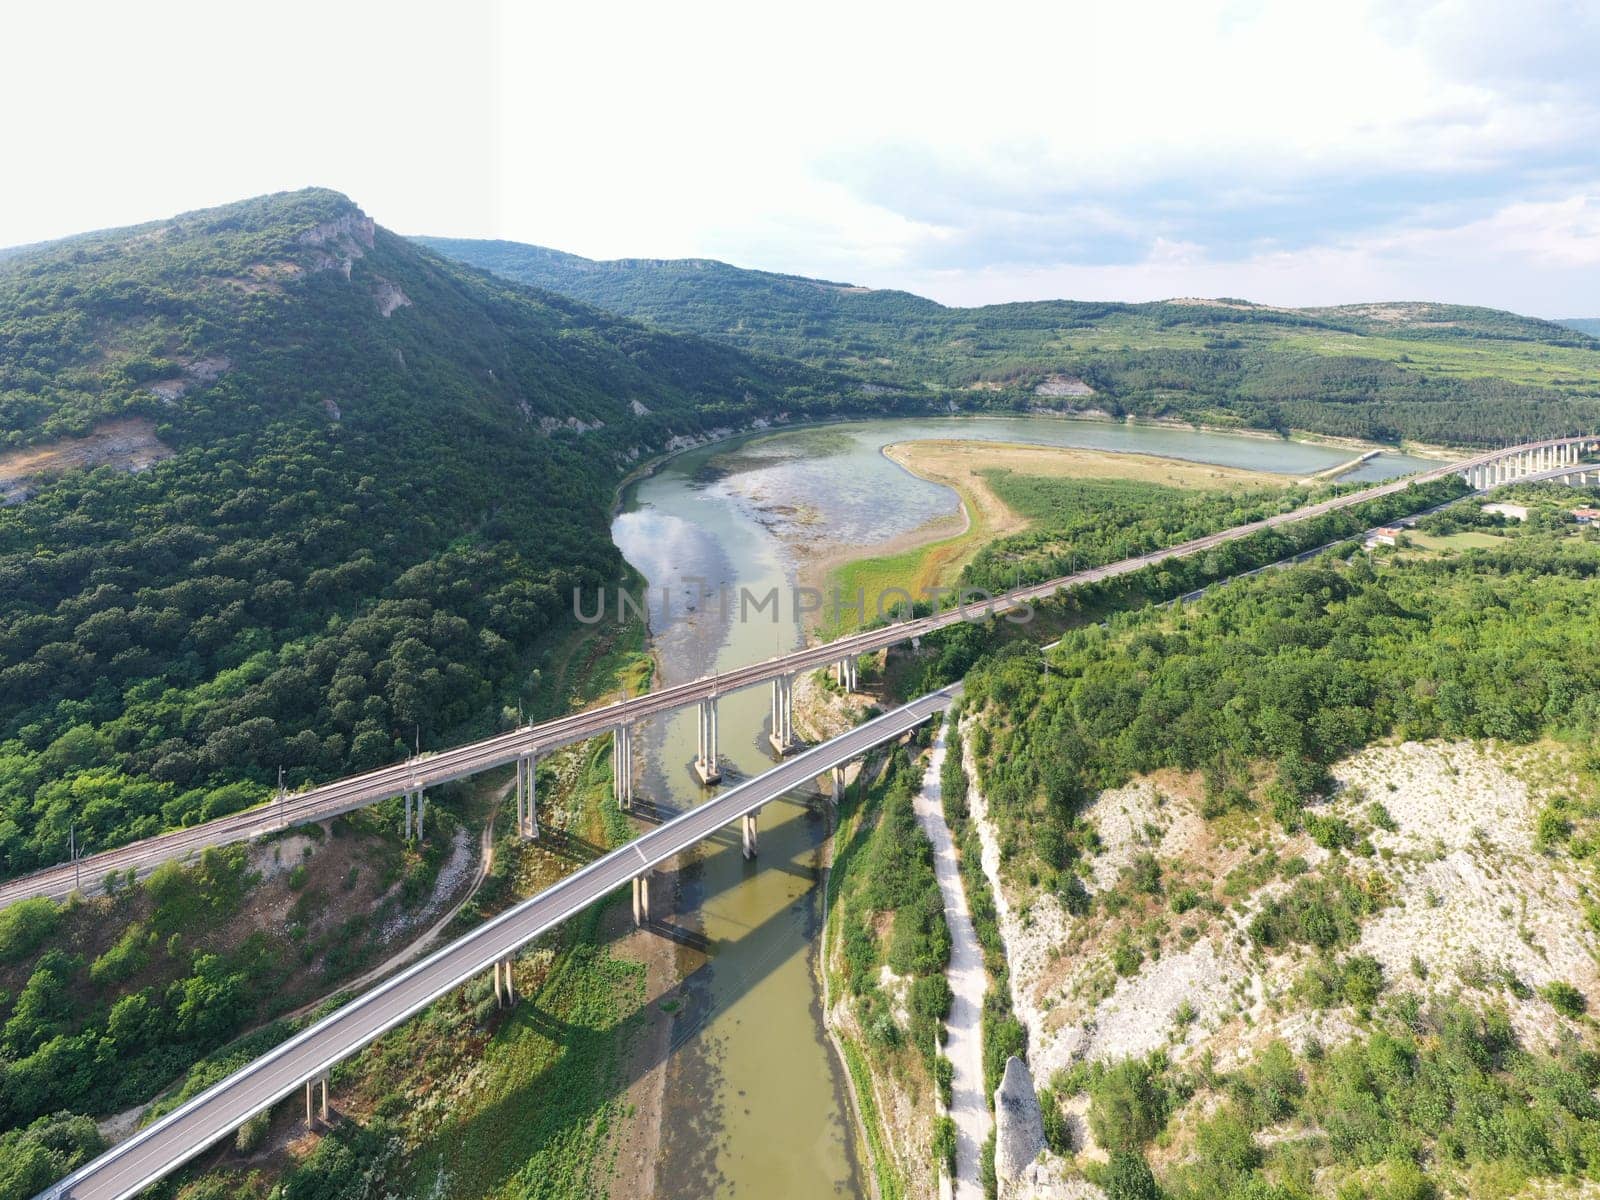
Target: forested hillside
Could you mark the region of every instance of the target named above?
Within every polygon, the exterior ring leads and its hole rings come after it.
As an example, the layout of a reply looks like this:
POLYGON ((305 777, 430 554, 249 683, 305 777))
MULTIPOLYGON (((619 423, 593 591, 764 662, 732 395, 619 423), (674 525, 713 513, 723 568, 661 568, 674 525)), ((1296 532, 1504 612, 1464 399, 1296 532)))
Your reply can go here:
POLYGON ((952 309, 907 293, 745 270, 707 260, 626 260, 599 262, 519 243, 421 239, 442 253, 524 283, 546 287, 667 328, 701 333, 744 348, 775 353, 895 388, 915 388, 967 406, 1009 409, 1043 406, 1369 438, 1469 445, 1501 444, 1540 435, 1588 431, 1600 425, 1600 341, 1563 325, 1486 309, 1419 302, 1295 310, 1228 300, 1127 304, 1056 301, 952 309))
POLYGON ((1480 523, 1475 503, 1438 516, 1395 550, 1356 550, 1232 583, 1191 605, 1134 612, 1070 631, 1044 656, 1021 644, 985 659, 967 677, 968 747, 996 857, 984 865, 1009 901, 1003 921, 1016 1015, 984 1036, 1026 1053, 1041 1093, 1055 1163, 1065 1175, 1087 1174, 1113 1198, 1576 1196, 1600 1168, 1594 1029, 1595 731, 1600 722, 1596 590, 1600 540, 1573 521, 1570 489, 1531 486, 1507 491, 1536 510, 1526 523, 1480 523))
POLYGON ((572 585, 615 578, 623 566, 607 534, 612 488, 630 463, 682 436, 832 410, 838 393, 819 372, 613 318, 571 300, 506 284, 445 261, 375 225, 342 195, 306 190, 33 248, 0 261, 0 470, 21 481, 0 510, 0 875, 63 859, 71 821, 91 850, 258 801, 283 766, 291 784, 379 764, 491 710, 530 644, 562 617, 572 585), (111 421, 154 449, 149 469, 50 470, 48 458, 111 421))

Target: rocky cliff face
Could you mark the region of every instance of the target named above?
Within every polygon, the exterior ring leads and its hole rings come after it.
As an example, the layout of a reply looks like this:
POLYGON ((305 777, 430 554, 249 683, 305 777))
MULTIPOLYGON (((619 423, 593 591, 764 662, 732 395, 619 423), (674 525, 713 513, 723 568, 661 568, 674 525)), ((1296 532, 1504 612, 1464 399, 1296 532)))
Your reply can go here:
POLYGON ((1041 1113, 1031 1074, 1022 1059, 1014 1056, 1008 1059, 1001 1084, 995 1094, 996 1134, 995 1162, 997 1175, 1001 1181, 1016 1181, 1046 1147, 1041 1113))

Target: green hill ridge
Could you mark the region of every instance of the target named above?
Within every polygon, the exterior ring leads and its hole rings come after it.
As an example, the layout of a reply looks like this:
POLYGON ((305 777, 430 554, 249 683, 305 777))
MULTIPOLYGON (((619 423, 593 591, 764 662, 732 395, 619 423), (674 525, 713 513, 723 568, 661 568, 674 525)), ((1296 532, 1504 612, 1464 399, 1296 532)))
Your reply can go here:
POLYGON ((624 566, 607 533, 613 489, 630 465, 680 440, 833 409, 841 393, 820 371, 645 327, 561 296, 521 288, 443 259, 376 225, 345 196, 309 189, 24 249, 0 261, 0 499, 0 622, 0 876, 64 859, 72 821, 81 846, 98 849, 260 800, 283 766, 291 784, 378 765, 494 709, 531 644, 565 616, 573 586, 617 579, 624 566), (149 461, 33 475, 25 456, 84 447, 73 438, 110 429, 141 444, 149 461))
POLYGON ((1546 434, 1585 432, 1600 426, 1600 341, 1565 325, 1483 308, 1411 301, 1294 310, 1229 299, 1168 301, 1142 304, 1053 301, 952 308, 903 292, 747 270, 710 260, 623 259, 606 263, 514 242, 421 238, 421 243, 461 261, 662 326, 848 373, 879 386, 916 389, 967 406, 1020 410, 1038 406, 1373 439, 1490 446, 1546 434))

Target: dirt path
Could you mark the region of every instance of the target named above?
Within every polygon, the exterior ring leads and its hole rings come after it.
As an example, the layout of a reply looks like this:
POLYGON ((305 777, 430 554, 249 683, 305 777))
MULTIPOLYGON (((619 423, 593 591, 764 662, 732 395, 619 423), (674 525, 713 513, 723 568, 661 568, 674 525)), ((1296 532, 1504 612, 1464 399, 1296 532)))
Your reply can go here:
POLYGON ((979 1181, 979 1151, 989 1132, 990 1116, 984 1095, 981 1015, 987 983, 982 957, 960 875, 951 833, 943 815, 941 773, 946 754, 948 715, 936 734, 922 788, 914 801, 914 811, 933 848, 934 865, 951 937, 951 955, 946 975, 953 994, 945 1052, 954 1066, 951 1114, 958 1130, 954 1200, 982 1200, 984 1192, 979 1181))

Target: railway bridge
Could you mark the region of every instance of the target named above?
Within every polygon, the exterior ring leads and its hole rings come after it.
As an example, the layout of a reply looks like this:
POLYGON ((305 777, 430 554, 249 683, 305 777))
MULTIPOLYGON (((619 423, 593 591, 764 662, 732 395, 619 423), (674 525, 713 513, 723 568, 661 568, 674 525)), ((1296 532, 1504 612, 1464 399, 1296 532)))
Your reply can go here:
POLYGON ((261 806, 38 871, 0 885, 0 907, 36 895, 63 900, 74 891, 102 887, 108 874, 143 876, 165 861, 190 856, 205 848, 259 837, 293 825, 321 821, 380 801, 405 798, 405 835, 422 836, 429 788, 513 764, 516 770, 516 830, 525 838, 539 837, 535 784, 537 760, 555 749, 596 737, 611 736, 615 800, 625 809, 632 804, 634 775, 633 730, 640 720, 693 705, 697 707, 699 736, 692 771, 707 786, 721 781, 717 704, 722 695, 764 685, 772 691, 770 742, 781 757, 800 748, 793 734, 793 681, 799 673, 828 667, 843 687, 854 689, 860 656, 917 639, 976 615, 1013 613, 1070 588, 1102 581, 1206 550, 1269 528, 1295 523, 1401 491, 1411 484, 1459 474, 1478 491, 1518 480, 1600 481, 1600 434, 1550 439, 1494 450, 1142 555, 1030 585, 975 604, 961 604, 924 616, 901 620, 772 658, 395 764, 293 794, 283 793, 261 806))
MULTIPOLYGON (((158 1180, 250 1118, 304 1087, 308 1123, 326 1111, 331 1068, 473 976, 492 971, 498 1000, 515 1003, 511 965, 520 948, 593 902, 630 884, 635 922, 648 922, 653 868, 730 823, 740 823, 745 857, 757 854, 756 816, 763 805, 812 779, 830 777, 836 798, 843 764, 914 728, 956 701, 960 684, 931 693, 812 748, 799 747, 792 733, 792 680, 797 672, 831 665, 842 685, 853 687, 856 657, 967 619, 967 612, 956 609, 896 623, 766 661, 357 776, 229 818, 98 856, 90 874, 141 869, 196 848, 328 816, 388 798, 405 797, 407 832, 421 836, 426 787, 511 763, 517 771, 517 831, 529 839, 539 836, 533 781, 538 754, 587 738, 611 733, 616 800, 626 808, 632 797, 631 726, 641 718, 691 704, 699 706, 700 737, 693 769, 708 784, 718 778, 716 701, 727 692, 766 683, 773 688, 771 741, 781 760, 772 770, 735 785, 590 864, 361 995, 41 1193, 38 1200, 123 1200, 158 1180)), ((1600 436, 1547 440, 1487 453, 1168 548, 1014 591, 984 604, 984 611, 1003 614, 1072 587, 1122 575, 1271 528, 1392 494, 1415 482, 1459 474, 1478 491, 1512 481, 1600 481, 1600 465, 1586 461, 1600 451, 1600 436)), ((23 895, 54 894, 87 864, 77 863, 21 880, 0 891, 0 904, 23 895)))
POLYGON ((332 1068, 450 991, 477 976, 492 972, 498 1001, 515 1003, 512 966, 520 949, 591 904, 631 883, 635 921, 643 923, 649 919, 650 877, 655 867, 733 822, 743 823, 745 856, 756 854, 753 819, 763 805, 813 779, 831 777, 836 798, 840 768, 874 747, 905 734, 952 704, 960 694, 960 684, 928 694, 783 761, 771 770, 729 788, 598 859, 362 994, 46 1189, 35 1200, 123 1200, 159 1180, 251 1118, 304 1088, 307 1125, 327 1116, 329 1077, 332 1068))

